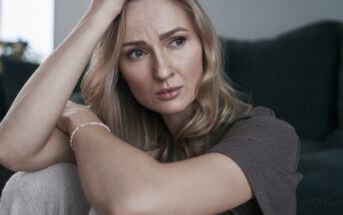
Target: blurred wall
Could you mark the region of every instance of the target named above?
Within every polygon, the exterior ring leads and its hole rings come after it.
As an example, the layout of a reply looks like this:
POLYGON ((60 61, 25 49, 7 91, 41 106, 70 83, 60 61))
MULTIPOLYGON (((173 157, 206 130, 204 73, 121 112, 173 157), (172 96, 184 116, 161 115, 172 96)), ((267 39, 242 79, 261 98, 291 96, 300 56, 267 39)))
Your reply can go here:
MULTIPOLYGON (((272 37, 282 32, 298 26, 318 20, 327 19, 343 20, 343 0, 252 0, 199 0, 209 15, 217 30, 220 35, 227 37, 245 39, 254 39, 259 38, 272 37)), ((77 22, 87 8, 91 0, 55 0, 55 24, 54 43, 55 47, 63 40, 77 22)))
POLYGON ((92 0, 55 0, 55 8, 54 31, 54 47, 57 47, 64 39, 70 32, 72 29, 77 23, 87 9, 91 1, 92 0))
POLYGON ((325 19, 330 19, 341 20, 343 23, 343 0, 256 0, 199 0, 209 15, 219 34, 227 37, 236 38, 253 39, 267 37, 272 37, 284 31, 315 21, 325 19))
POLYGON ((1 34, 1 30, 2 28, 1 23, 2 25, 1 18, 1 13, 2 9, 1 4, 2 6, 2 0, 0 0, 0 36, 1 34))

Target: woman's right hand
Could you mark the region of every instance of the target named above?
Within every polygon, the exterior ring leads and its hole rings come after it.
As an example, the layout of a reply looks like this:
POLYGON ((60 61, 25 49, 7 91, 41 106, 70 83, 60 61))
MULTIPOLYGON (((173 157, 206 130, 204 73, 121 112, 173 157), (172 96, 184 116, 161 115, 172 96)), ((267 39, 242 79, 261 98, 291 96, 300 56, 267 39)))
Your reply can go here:
POLYGON ((123 8, 124 4, 126 0, 92 0, 90 7, 90 10, 102 13, 104 13, 104 12, 108 15, 110 15, 114 16, 111 18, 113 19, 120 14, 123 8))

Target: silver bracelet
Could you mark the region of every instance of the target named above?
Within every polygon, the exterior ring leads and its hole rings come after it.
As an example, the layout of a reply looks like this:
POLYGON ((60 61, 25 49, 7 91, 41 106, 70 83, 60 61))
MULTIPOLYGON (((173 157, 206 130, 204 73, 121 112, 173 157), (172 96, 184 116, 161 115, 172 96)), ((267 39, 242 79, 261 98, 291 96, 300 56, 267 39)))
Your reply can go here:
POLYGON ((77 131, 81 128, 86 127, 84 126, 94 125, 101 126, 107 129, 107 131, 111 133, 111 131, 109 127, 103 123, 97 122, 89 122, 81 124, 74 129, 70 137, 70 147, 72 148, 73 139, 77 131))

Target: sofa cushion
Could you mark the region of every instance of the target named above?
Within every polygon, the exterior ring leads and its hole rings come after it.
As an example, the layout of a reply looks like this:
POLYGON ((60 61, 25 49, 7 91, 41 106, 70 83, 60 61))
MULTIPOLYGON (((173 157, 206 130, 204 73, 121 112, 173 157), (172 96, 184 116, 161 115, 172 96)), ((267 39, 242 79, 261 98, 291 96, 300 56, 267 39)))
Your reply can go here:
POLYGON ((322 141, 307 139, 303 139, 305 140, 301 140, 300 149, 301 154, 315 151, 320 150, 327 148, 327 147, 322 141))
POLYGON ((337 128, 332 132, 329 134, 325 140, 325 145, 329 146, 330 147, 342 147, 343 149, 343 127, 338 127, 340 128, 337 128))
POLYGON ((35 64, 27 62, 19 61, 19 60, 8 57, 1 57, 1 60, 3 68, 2 73, 3 77, 4 89, 6 101, 5 101, 7 109, 8 108, 9 108, 16 96, 19 92, 22 87, 31 75, 37 68, 39 64, 35 64))
POLYGON ((312 215, 333 214, 343 214, 342 200, 343 198, 343 185, 342 181, 343 175, 343 148, 333 148, 309 153, 305 153, 300 157, 299 166, 299 171, 304 175, 303 179, 299 184, 297 190, 297 207, 298 209, 297 214, 301 215, 314 214, 312 215))
POLYGON ((260 105, 269 107, 273 109, 278 117, 291 123, 296 129, 301 138, 319 140, 323 140, 326 135, 337 126, 337 118, 338 70, 340 58, 340 31, 343 23, 326 21, 314 24, 291 31, 272 39, 267 39, 252 41, 229 40, 225 42, 224 48, 227 58, 225 68, 231 80, 241 86, 240 90, 250 95, 255 107, 260 105))
POLYGON ((341 28, 341 38, 340 55, 340 61, 339 78, 339 90, 338 97, 339 95, 338 101, 338 105, 339 123, 340 127, 342 127, 343 129, 343 28, 341 28))

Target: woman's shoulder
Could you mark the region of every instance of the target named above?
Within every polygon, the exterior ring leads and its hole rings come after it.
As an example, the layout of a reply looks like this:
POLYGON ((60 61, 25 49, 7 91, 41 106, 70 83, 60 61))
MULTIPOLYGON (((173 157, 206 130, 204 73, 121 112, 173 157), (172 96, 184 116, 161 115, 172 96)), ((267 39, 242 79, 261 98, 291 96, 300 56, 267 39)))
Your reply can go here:
POLYGON ((261 106, 258 106, 253 108, 250 116, 245 118, 240 119, 236 121, 228 127, 226 131, 225 136, 235 136, 233 135, 245 136, 243 135, 250 136, 261 137, 266 135, 269 136, 282 136, 286 135, 290 137, 297 138, 298 137, 294 128, 291 124, 284 120, 277 118, 273 110, 269 108, 261 106))
MULTIPOLYGON (((252 110, 251 116, 245 118, 239 119, 228 127, 221 138, 209 149, 208 153, 214 152, 226 155, 236 162, 244 172, 248 180, 255 195, 254 198, 258 201, 253 204, 258 206, 263 214, 275 214, 279 213, 279 209, 285 212, 284 214, 295 214, 295 197, 296 187, 302 177, 297 171, 297 167, 299 155, 299 138, 294 128, 287 122, 277 118, 274 112, 270 108, 262 107, 257 107, 252 110)), ((256 208, 245 204, 233 210, 238 214, 242 214, 238 211, 248 208, 256 208)))
POLYGON ((256 160, 263 159, 266 161, 277 160, 278 163, 286 162, 290 164, 290 168, 294 168, 297 166, 300 146, 300 141, 295 129, 287 122, 281 119, 278 119, 272 109, 260 106, 253 108, 251 116, 238 120, 226 128, 216 139, 208 152, 220 152, 240 159, 250 154, 247 158, 248 160, 256 158, 256 160))
POLYGON ((262 106, 257 106, 252 109, 253 116, 261 116, 274 117, 274 118, 276 117, 274 111, 272 109, 262 106))

